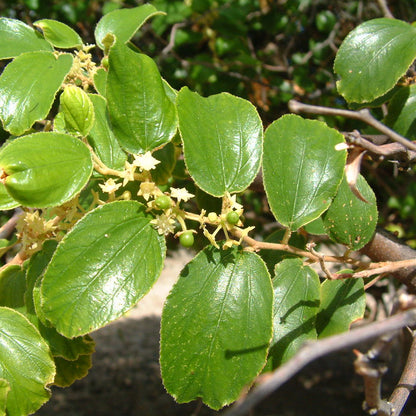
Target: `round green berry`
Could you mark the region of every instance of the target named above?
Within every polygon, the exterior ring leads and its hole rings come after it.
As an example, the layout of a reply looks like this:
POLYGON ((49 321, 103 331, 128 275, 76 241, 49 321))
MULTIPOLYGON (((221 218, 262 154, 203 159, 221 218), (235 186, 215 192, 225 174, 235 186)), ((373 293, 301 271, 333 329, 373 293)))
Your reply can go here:
POLYGON ((101 61, 101 65, 106 69, 108 69, 109 65, 109 61, 107 56, 105 56, 101 61))
POLYGON ((194 237, 192 231, 186 231, 180 235, 179 238, 181 245, 185 247, 191 247, 194 243, 194 237))
POLYGON ((169 196, 165 195, 161 195, 155 199, 155 204, 158 208, 163 210, 171 207, 172 202, 169 196))
POLYGON ((317 29, 321 32, 328 33, 332 30, 337 20, 336 16, 329 10, 324 10, 317 15, 315 21, 317 29))
POLYGON ((234 225, 238 223, 239 221, 239 216, 237 212, 235 211, 231 211, 227 213, 226 219, 229 224, 234 225))

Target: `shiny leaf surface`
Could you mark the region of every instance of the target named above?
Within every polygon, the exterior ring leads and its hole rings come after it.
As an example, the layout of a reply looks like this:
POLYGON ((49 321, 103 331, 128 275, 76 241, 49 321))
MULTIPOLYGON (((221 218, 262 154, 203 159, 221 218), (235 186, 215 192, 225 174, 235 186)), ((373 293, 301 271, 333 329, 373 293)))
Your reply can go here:
POLYGON ((161 367, 163 382, 168 392, 179 402, 187 402, 200 397, 210 408, 217 409, 237 399, 245 385, 251 382, 261 370, 265 362, 272 331, 272 307, 273 295, 270 277, 262 260, 254 253, 242 251, 237 248, 219 250, 211 246, 199 253, 182 271, 178 280, 167 299, 162 315, 161 332, 161 367))
POLYGON ((245 190, 254 179, 260 167, 262 151, 262 123, 254 106, 247 101, 227 93, 223 93, 204 98, 184 87, 178 94, 177 102, 180 130, 184 147, 185 161, 190 174, 200 188, 211 195, 219 197, 224 195, 227 191, 231 193, 245 190))
POLYGON ((164 238, 160 236, 150 223, 150 219, 144 206, 134 201, 119 201, 100 206, 83 217, 64 238, 60 243, 43 277, 41 287, 41 299, 43 314, 63 336, 72 337, 86 334, 114 320, 134 306, 136 302, 148 292, 159 276, 162 268, 165 252, 164 238))
POLYGON ((364 22, 348 34, 338 51, 334 65, 334 69, 341 79, 337 83, 338 92, 349 102, 369 102, 381 96, 394 87, 399 78, 404 75, 416 56, 416 28, 403 21, 386 18, 380 18, 364 22))
POLYGON ((57 57, 51 52, 44 52, 30 52, 20 55, 7 65, 0 77, 0 115, 4 129, 15 135, 21 135, 33 125, 36 121, 44 119, 47 115, 53 103, 55 96, 71 67, 74 58, 69 54, 62 54, 57 57))
POLYGON ((269 204, 274 215, 278 221, 291 230, 295 230, 319 217, 329 206, 336 193, 343 176, 346 157, 345 151, 334 150, 336 145, 344 141, 343 135, 319 121, 308 120, 296 115, 285 115, 271 124, 266 131, 264 145, 263 169, 264 183, 269 204))
POLYGON ((24 206, 40 208, 59 205, 74 197, 86 184, 92 172, 92 164, 90 152, 86 146, 79 140, 69 135, 50 132, 40 132, 18 138, 0 151, 0 166, 6 176, 5 185, 8 192, 13 198, 24 206))
POLYGON ((82 40, 78 34, 71 28, 65 24, 55 20, 49 19, 42 19, 34 22, 34 26, 39 27, 42 31, 45 39, 55 47, 62 49, 82 48, 82 40))

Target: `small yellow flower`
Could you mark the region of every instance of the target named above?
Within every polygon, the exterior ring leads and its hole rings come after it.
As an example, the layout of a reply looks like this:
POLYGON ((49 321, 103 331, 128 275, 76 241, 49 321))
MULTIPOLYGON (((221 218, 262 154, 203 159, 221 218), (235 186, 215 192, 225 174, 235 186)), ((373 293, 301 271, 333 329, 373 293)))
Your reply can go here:
POLYGON ((187 191, 186 188, 171 188, 173 187, 170 188, 171 192, 171 197, 177 199, 178 204, 181 201, 187 202, 187 201, 195 196, 187 191))
POLYGON ((155 197, 161 195, 162 193, 158 187, 156 186, 154 182, 150 182, 146 181, 140 184, 140 189, 137 194, 139 196, 143 196, 143 197, 147 202, 151 196, 155 197))
POLYGON ((149 151, 144 154, 134 155, 134 158, 133 165, 138 166, 142 172, 142 170, 149 171, 156 168, 156 165, 160 163, 160 161, 156 159, 152 156, 150 151, 149 151))
POLYGON ((203 230, 203 232, 204 236, 209 240, 212 245, 218 249, 219 249, 219 247, 215 239, 215 236, 209 232, 205 227, 203 230))
POLYGON ((122 179, 123 177, 123 186, 124 186, 130 181, 134 181, 134 175, 136 167, 134 164, 130 164, 127 160, 125 163, 125 169, 121 174, 122 179))
POLYGON ((175 220, 170 215, 166 215, 164 212, 163 214, 159 215, 156 216, 156 218, 150 221, 156 227, 159 234, 162 235, 162 234, 167 235, 174 232, 174 226, 175 220))
POLYGON ((122 185, 121 183, 116 183, 113 178, 109 178, 104 184, 99 184, 99 185, 103 192, 111 194, 118 190, 122 185))

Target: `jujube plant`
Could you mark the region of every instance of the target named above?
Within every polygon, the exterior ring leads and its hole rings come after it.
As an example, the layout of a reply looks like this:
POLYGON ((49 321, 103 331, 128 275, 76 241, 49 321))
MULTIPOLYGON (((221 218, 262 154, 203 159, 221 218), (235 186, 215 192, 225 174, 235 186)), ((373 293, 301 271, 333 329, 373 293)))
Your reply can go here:
MULTIPOLYGON (((155 62, 130 41, 148 18, 163 14, 150 5, 108 12, 98 23, 95 30, 96 45, 85 45, 77 33, 62 23, 47 18, 34 23, 34 28, 14 19, 0 18, 0 58, 10 60, 0 77, 0 119, 10 136, 0 150, 0 209, 17 210, 16 241, 2 249, 13 257, 0 269, 0 413, 13 416, 33 413, 50 397, 50 385, 66 387, 87 374, 95 344, 89 334, 115 320, 137 304, 158 279, 164 264, 167 237, 174 236, 184 247, 194 246, 194 235, 200 234, 206 243, 197 255, 184 267, 165 304, 162 315, 160 359, 162 379, 167 390, 179 403, 199 399, 215 410, 236 401, 262 372, 274 371, 296 354, 304 343, 348 331, 352 322, 363 317, 365 309, 365 279, 386 272, 376 260, 369 263, 352 254, 373 240, 378 218, 376 197, 359 170, 364 151, 365 137, 358 144, 324 122, 288 113, 264 128, 256 108, 247 100, 225 93, 204 97, 186 87, 176 91, 162 77, 155 62), (259 178, 263 182, 268 204, 280 229, 262 241, 255 236, 255 226, 246 224, 243 193, 259 178), (341 256, 320 254, 314 243, 314 234, 325 235, 345 248, 341 256), (222 203, 218 211, 204 205, 202 195, 222 203), (349 269, 337 272, 327 270, 330 262, 349 269), (174 170, 183 160, 186 169, 181 177, 174 170), (102 58, 99 65, 90 54, 94 47, 102 58)), ((337 89, 349 103, 367 105, 396 87, 399 95, 407 69, 416 56, 416 29, 407 23, 391 19, 377 19, 362 24, 347 37, 336 56, 335 69, 340 78, 337 89)), ((401 113, 390 124, 399 131, 385 134, 400 143, 403 153, 416 150, 416 145, 404 137, 398 118, 415 121, 405 102, 401 113)), ((321 13, 317 25, 325 32, 333 26, 333 16, 321 13)), ((292 108, 299 112, 313 110, 293 101, 292 108)), ((376 129, 381 123, 366 115, 376 129)))

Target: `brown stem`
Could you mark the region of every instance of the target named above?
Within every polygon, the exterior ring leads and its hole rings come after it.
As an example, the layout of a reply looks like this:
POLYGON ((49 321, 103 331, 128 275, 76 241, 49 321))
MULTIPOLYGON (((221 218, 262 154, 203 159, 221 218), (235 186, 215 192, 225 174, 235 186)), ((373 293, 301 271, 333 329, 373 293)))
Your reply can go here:
POLYGON ((235 405, 223 413, 224 416, 239 416, 247 414, 250 409, 276 390, 291 378, 305 366, 316 359, 338 350, 351 347, 361 342, 375 338, 388 332, 397 330, 404 327, 414 325, 416 321, 416 310, 413 309, 393 316, 382 321, 373 322, 373 323, 355 328, 347 332, 326 338, 307 344, 292 358, 268 376, 263 377, 257 386, 241 401, 237 401, 235 405))

